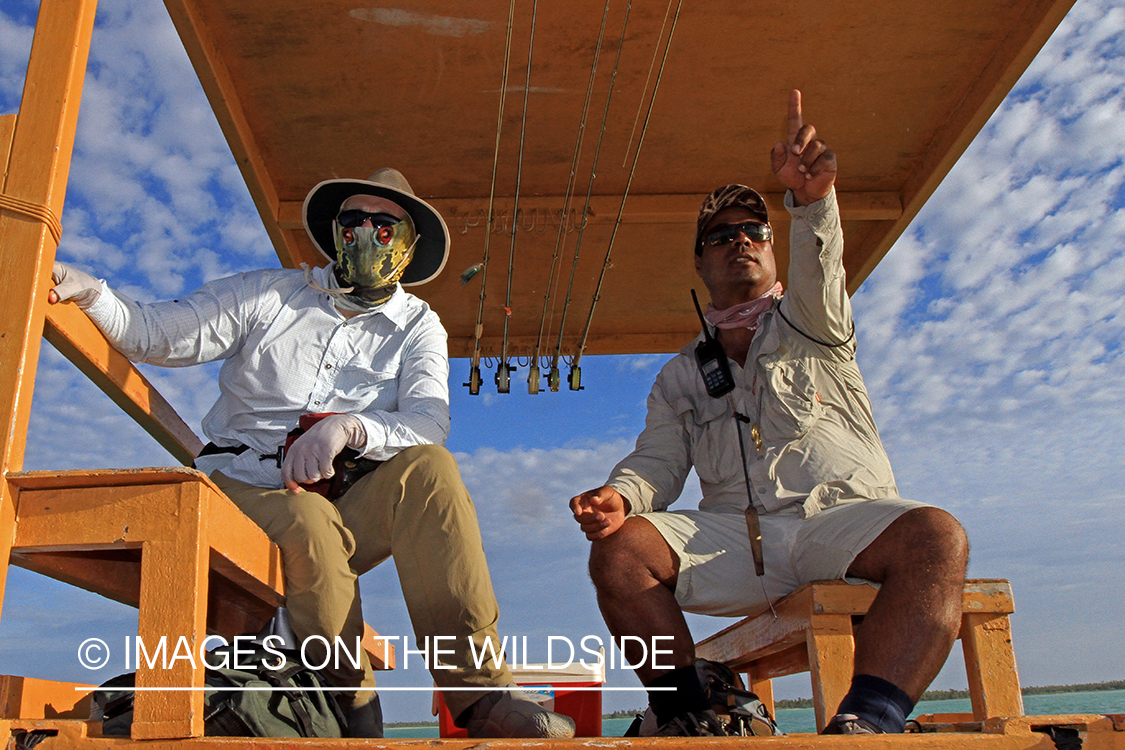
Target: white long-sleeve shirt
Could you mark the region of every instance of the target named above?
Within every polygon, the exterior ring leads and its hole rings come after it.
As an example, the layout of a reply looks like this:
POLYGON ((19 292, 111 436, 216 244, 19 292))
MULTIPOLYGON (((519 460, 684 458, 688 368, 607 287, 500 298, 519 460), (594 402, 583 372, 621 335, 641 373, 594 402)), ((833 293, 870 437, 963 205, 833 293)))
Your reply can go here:
MULTIPOLYGON (((384 461, 407 447, 422 444, 445 444, 449 431, 447 335, 438 318, 425 302, 399 288, 381 308, 346 319, 333 305, 328 294, 312 289, 300 270, 262 270, 216 280, 177 300, 152 304, 138 303, 104 285, 98 301, 85 312, 130 361, 176 367, 224 359, 219 378, 220 396, 202 422, 203 433, 218 446, 249 446, 242 455, 222 454, 196 462, 205 472, 220 468, 231 478, 264 487, 282 487, 279 469, 274 460, 262 460, 261 455, 274 453, 304 413, 339 412, 358 416, 367 434, 362 455, 384 461)), ((312 270, 318 285, 336 286, 330 267, 312 270)))

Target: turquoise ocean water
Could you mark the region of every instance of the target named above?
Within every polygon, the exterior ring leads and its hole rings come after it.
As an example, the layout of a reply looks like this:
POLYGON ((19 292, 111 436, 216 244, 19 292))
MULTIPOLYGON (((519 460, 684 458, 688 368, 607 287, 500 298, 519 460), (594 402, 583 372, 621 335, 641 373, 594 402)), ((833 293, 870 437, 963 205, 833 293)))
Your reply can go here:
MULTIPOLYGON (((1125 713, 1125 690, 1116 690, 1025 696, 1024 701, 1026 714, 1033 715, 1125 713)), ((786 733, 810 733, 815 731, 814 712, 810 709, 785 709, 778 712, 777 721, 786 733)), ((966 713, 971 711, 970 701, 966 699, 959 700, 925 701, 918 704, 913 715, 940 713, 966 713)), ((431 738, 439 736, 437 726, 388 728, 387 738, 431 738)), ((632 719, 605 719, 603 723, 603 736, 622 736, 632 719)))

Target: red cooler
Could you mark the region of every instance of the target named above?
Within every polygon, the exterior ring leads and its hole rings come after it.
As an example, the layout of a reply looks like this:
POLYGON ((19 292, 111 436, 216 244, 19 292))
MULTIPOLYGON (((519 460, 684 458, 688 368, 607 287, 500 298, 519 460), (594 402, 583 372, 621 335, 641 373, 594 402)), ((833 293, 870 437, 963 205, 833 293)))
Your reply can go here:
MULTIPOLYGON (((567 716, 575 720, 577 737, 600 737, 602 733, 602 695, 600 688, 605 681, 604 658, 601 667, 588 670, 580 662, 560 670, 532 669, 512 669, 517 684, 523 688, 530 698, 537 701, 547 709, 567 716)), ((466 731, 455 726, 440 691, 435 690, 434 712, 439 718, 440 737, 445 738, 467 738, 466 731)))

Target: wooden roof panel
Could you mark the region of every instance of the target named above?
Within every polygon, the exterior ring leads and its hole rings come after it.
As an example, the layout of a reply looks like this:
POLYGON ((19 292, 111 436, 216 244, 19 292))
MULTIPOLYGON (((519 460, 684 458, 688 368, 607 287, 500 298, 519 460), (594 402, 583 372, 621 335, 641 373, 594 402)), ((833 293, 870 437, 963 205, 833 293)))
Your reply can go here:
MULTIPOLYGON (((802 88, 808 118, 841 156, 838 187, 844 214, 850 287, 857 287, 939 182, 1066 12, 1072 0, 953 0, 822 2, 707 0, 683 4, 588 341, 587 353, 675 350, 698 326, 686 291, 696 282, 689 259, 695 211, 701 197, 718 185, 737 180, 777 194, 768 166, 767 149, 784 134, 787 90, 802 88)), ((461 286, 456 275, 483 258, 485 232, 480 223, 490 189, 509 4, 498 0, 414 0, 399 7, 361 6, 339 0, 166 0, 285 265, 322 261, 300 227, 300 205, 308 189, 326 177, 362 177, 378 166, 398 166, 422 197, 432 198, 453 229, 452 258, 442 278, 415 290, 439 311, 451 335, 451 354, 471 352, 480 280, 461 286)), ((523 227, 517 236, 510 334, 521 355, 538 336, 547 280, 604 4, 579 0, 537 5, 520 197, 523 227)), ((626 4, 613 3, 608 15, 571 208, 581 209, 600 135, 592 217, 583 238, 566 338, 571 354, 584 325, 667 41, 666 4, 633 4, 617 61, 626 4)), ((521 0, 516 7, 497 180, 498 210, 510 213, 516 182, 532 4, 521 0)), ((491 242, 484 330, 485 354, 497 354, 504 322, 510 237, 496 227, 491 242)), ((557 268, 565 290, 578 231, 570 231, 557 268)))

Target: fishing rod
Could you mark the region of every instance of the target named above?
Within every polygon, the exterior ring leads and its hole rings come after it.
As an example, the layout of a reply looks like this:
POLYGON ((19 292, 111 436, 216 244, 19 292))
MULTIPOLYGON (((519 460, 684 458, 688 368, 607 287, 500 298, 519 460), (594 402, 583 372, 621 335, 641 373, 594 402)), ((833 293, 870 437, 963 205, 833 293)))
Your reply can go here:
MULTIPOLYGON (((481 282, 480 287, 477 318, 474 330, 474 347, 471 359, 469 382, 464 384, 468 387, 471 395, 479 395, 481 380, 480 368, 481 350, 481 341, 483 333, 483 313, 486 294, 486 282, 489 257, 490 240, 494 219, 494 200, 506 94, 514 22, 515 0, 510 0, 510 4, 505 47, 504 63, 501 82, 491 185, 490 189, 483 261, 480 265, 481 282)), ((463 277, 463 282, 469 280, 463 277)))
MULTIPOLYGON (((555 282, 556 267, 563 243, 577 169, 580 158, 585 130, 600 54, 602 48, 610 4, 607 0, 604 6, 601 24, 594 52, 589 81, 581 116, 566 190, 564 196, 561 219, 545 295, 540 327, 529 369, 528 385, 530 394, 534 395, 539 392, 540 384, 539 358, 548 314, 548 303, 553 299, 552 286, 555 282)), ((558 391, 558 380, 556 375, 551 390, 558 391)))
MULTIPOLYGON (((582 218, 572 262, 572 267, 565 301, 561 317, 556 347, 553 355, 548 381, 553 391, 557 391, 559 386, 559 372, 558 363, 561 356, 562 344, 567 314, 569 310, 581 245, 587 221, 596 171, 606 127, 609 109, 612 98, 632 5, 631 0, 627 5, 616 55, 599 134, 589 178, 582 218)), ((571 390, 581 390, 580 379, 580 370, 576 371, 572 366, 568 381, 571 390)))
POLYGON ((612 248, 619 228, 628 196, 642 149, 675 31, 683 0, 678 0, 661 63, 654 86, 653 93, 641 132, 627 182, 608 245, 604 262, 594 293, 585 327, 574 358, 569 379, 571 390, 580 390, 580 362, 586 346, 596 306, 600 298, 600 292, 610 264, 612 248))
POLYGON ((500 359, 495 377, 498 392, 503 394, 510 392, 510 373, 516 369, 509 366, 508 345, 509 326, 512 313, 511 295, 514 266, 514 259, 519 223, 519 205, 529 92, 538 0, 534 0, 533 4, 522 117, 517 166, 516 182, 513 209, 513 223, 510 245, 506 300, 504 307, 505 314, 500 359))

